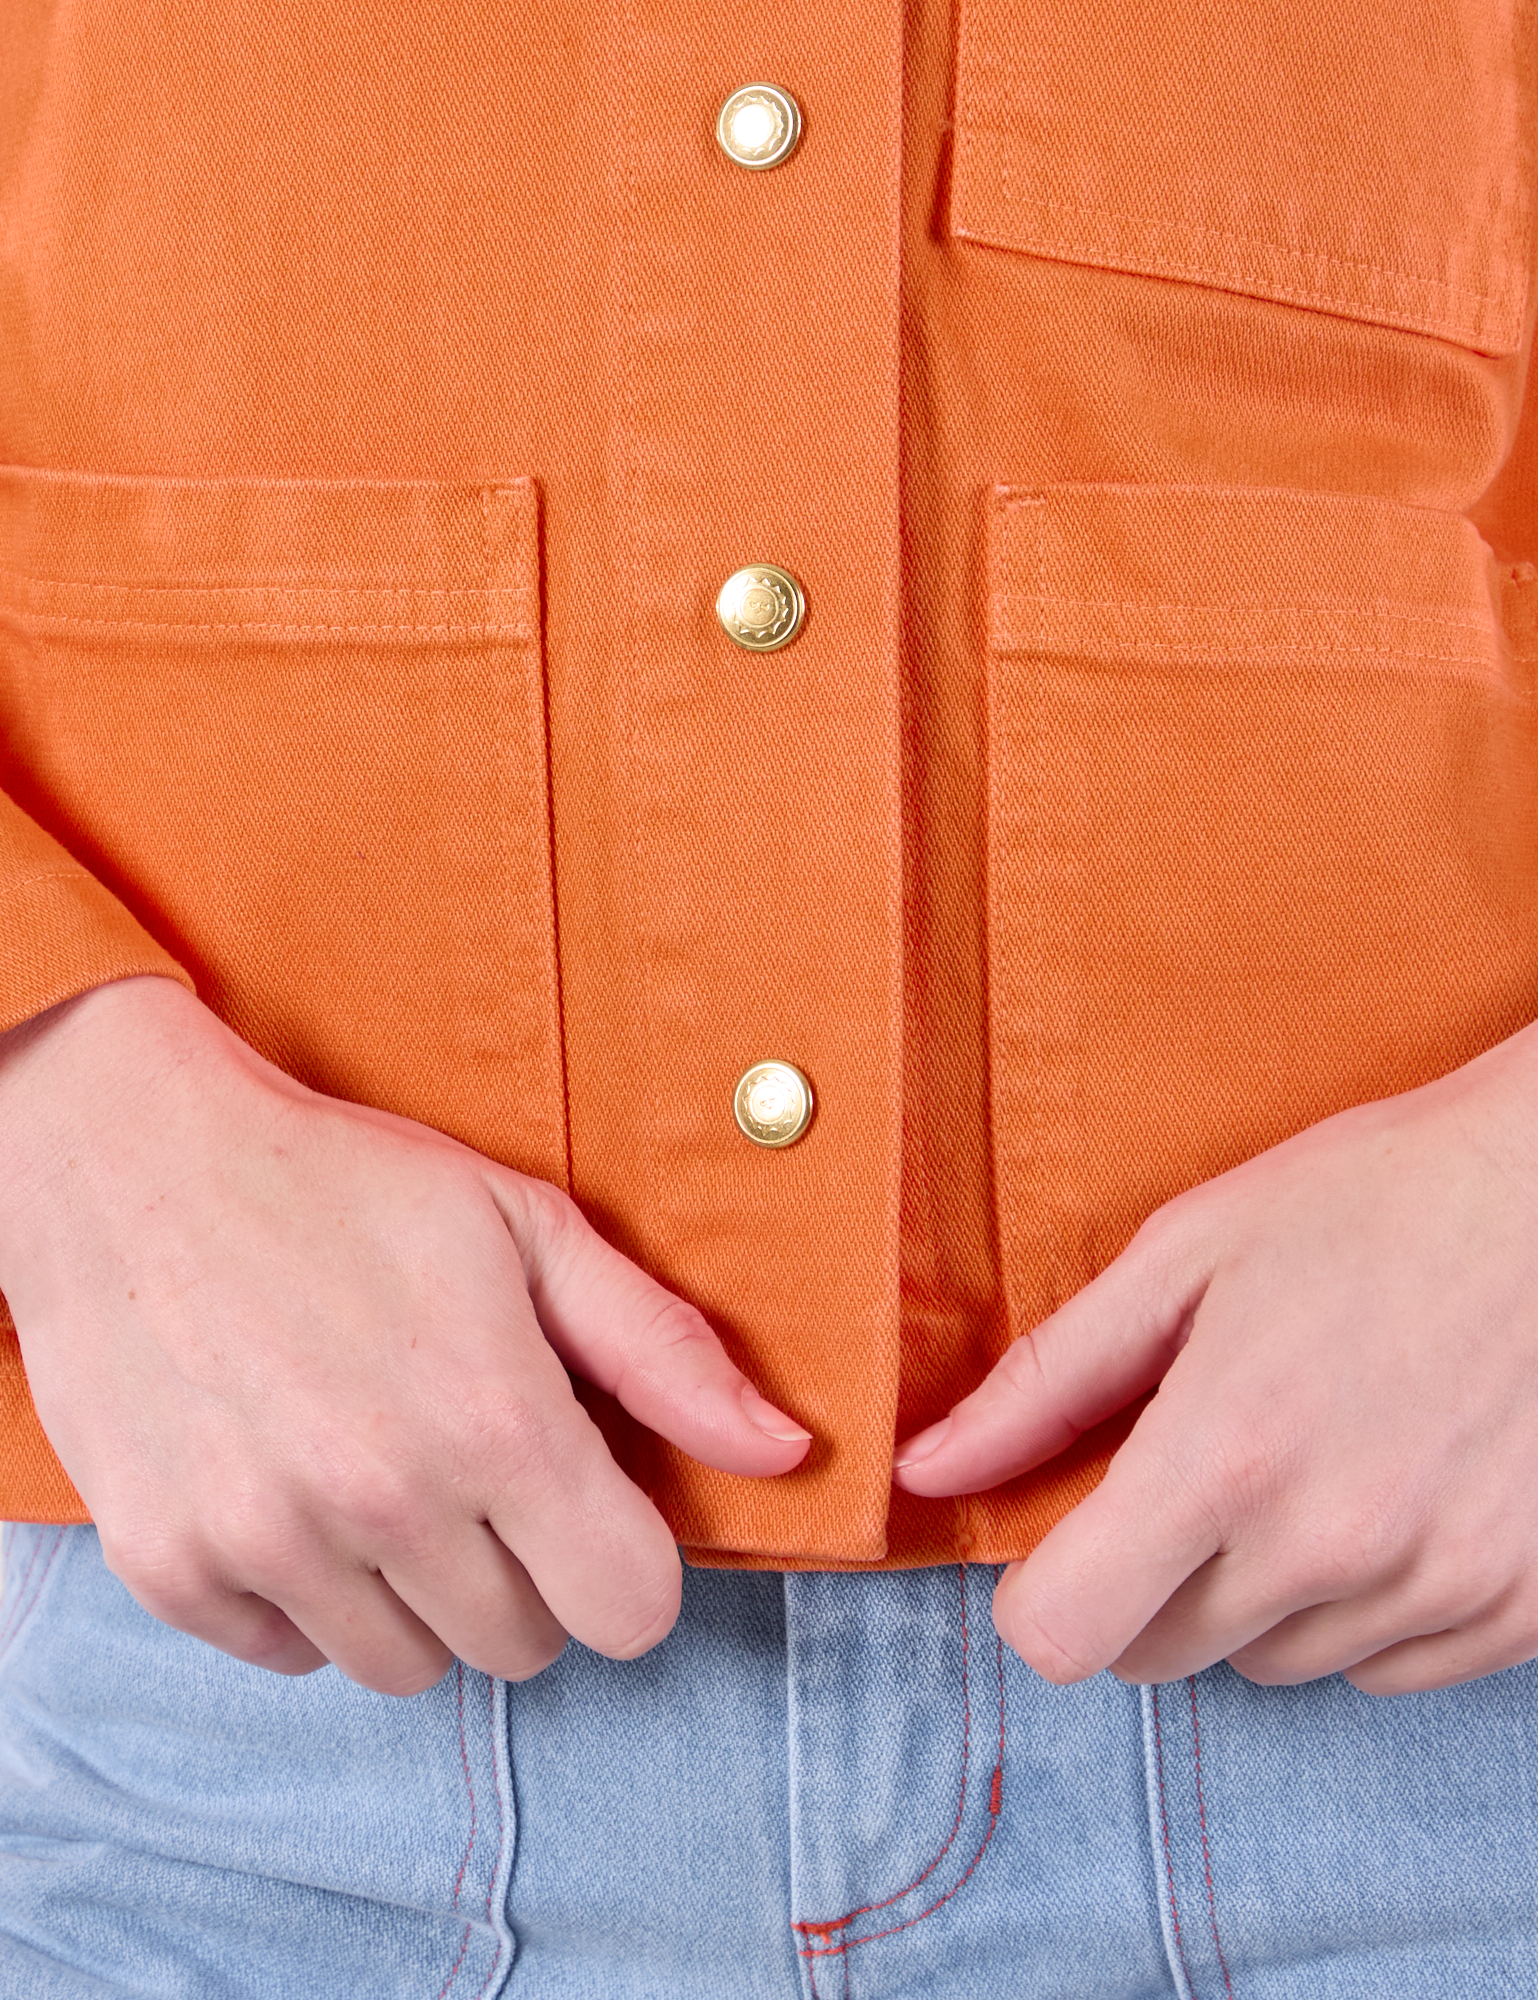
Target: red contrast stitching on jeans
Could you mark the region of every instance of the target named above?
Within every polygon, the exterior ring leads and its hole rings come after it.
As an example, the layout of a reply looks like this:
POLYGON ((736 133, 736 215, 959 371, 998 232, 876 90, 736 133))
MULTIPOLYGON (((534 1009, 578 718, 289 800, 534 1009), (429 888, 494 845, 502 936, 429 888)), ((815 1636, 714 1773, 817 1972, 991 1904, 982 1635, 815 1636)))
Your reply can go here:
MULTIPOLYGON (((843 1956, 858 1946, 892 1937, 926 1920, 955 1897, 974 1874, 997 1829, 1002 1808, 1002 1770, 1006 1736, 1005 1692, 1002 1639, 996 1639, 996 1667, 999 1695, 999 1723, 996 1762, 990 1777, 988 1829, 963 1873, 952 1887, 916 1916, 879 1932, 815 1946, 799 1946, 799 1955, 809 1962, 813 2000, 817 2000, 814 1963, 818 1957, 843 1956)), ((879 1903, 867 1905, 838 1920, 794 1923, 792 1928, 803 1935, 828 1939, 859 1916, 889 1907, 931 1876, 955 1841, 965 1805, 969 1770, 970 1740, 969 1640, 967 1619, 965 1565, 958 1565, 961 1584, 964 1714, 962 1791, 956 1821, 944 1846, 929 1867, 903 1890, 879 1903)))
MULTIPOLYGON (((68 1532, 67 1527, 58 1527, 45 1560, 26 1601, 19 1601, 14 1619, 10 1622, 1 1651, 8 1650, 39 1600, 52 1568, 65 1542, 68 1532)), ((33 1565, 29 1562, 28 1571, 29 1576, 33 1565)))
POLYGON ((1174 1871, 1167 1808, 1159 1698, 1159 1686, 1155 1684, 1152 1690, 1156 1769, 1162 1836, 1165 1857, 1169 1904, 1177 1955, 1192 2000, 1197 2000, 1196 1990, 1185 1955, 1178 1912, 1174 1871))
POLYGON ((15 1621, 17 1610, 26 1590, 44 1543, 44 1537, 40 1535, 34 1539, 27 1564, 18 1583, 3 1629, 0 1633, 0 1647, 9 1637, 11 1628, 15 1621))
MULTIPOLYGON (((498 1831, 496 1851, 485 1900, 485 1918, 489 1927, 492 1921, 492 1903, 500 1868, 500 1860, 505 1834, 505 1815, 502 1801, 501 1788, 498 1783, 494 1786, 498 1815, 498 1831)), ((494 1958, 475 2000, 484 2000, 499 1966, 503 1947, 503 1939, 499 1932, 494 1958)), ((495 1758, 496 1720, 496 1684, 488 1675, 488 1686, 490 1713, 489 1720, 495 1758)))
POLYGON ((965 1566, 959 1564, 962 1662, 963 1725, 960 1792, 954 1822, 946 1841, 927 1867, 906 1886, 883 1900, 855 1908, 837 1919, 818 1922, 794 1922, 792 1929, 804 1934, 827 1934, 846 1926, 860 1916, 889 1907, 926 1881, 941 1864, 959 1834, 967 1798, 970 1744, 969 1629, 967 1606, 965 1566))
POLYGON ((462 1886, 475 1843, 477 1830, 477 1803, 469 1759, 464 1713, 464 1670, 462 1661, 456 1660, 458 1734, 462 1765, 470 1806, 470 1827, 466 1845, 455 1881, 452 1902, 453 1909, 459 1909, 462 1886))
MULTIPOLYGON (((33 1543, 28 1562, 19 1583, 3 1630, 0 1634, 0 1651, 4 1650, 21 1620, 22 1607, 30 1581, 44 1545, 44 1537, 40 1536, 33 1543)), ((57 1537, 53 1546, 57 1547, 57 1537)))
POLYGON ((443 1985, 439 1990, 436 2000, 443 2000, 456 1980, 467 1952, 472 1932, 473 1926, 466 1924, 463 1930, 458 1952, 443 1985))
MULTIPOLYGON (((849 1958, 846 1953, 839 1958, 840 1981, 842 2000, 849 2000, 850 1990, 849 1958)), ((816 1964, 808 1959, 807 1968, 810 1987, 811 2000, 825 2000, 818 1986, 816 1964)), ((828 1995, 826 2000, 836 2000, 834 1996, 828 1995)))
POLYGON ((1213 1940, 1227 1995, 1232 2000, 1234 1991, 1219 1935, 1204 1799, 1201 1757, 1201 1745, 1196 1676, 1188 1676, 1192 1717, 1196 1795, 1208 1901, 1213 1940))
POLYGON ((990 1822, 986 1833, 964 1872, 951 1889, 915 1917, 878 1933, 867 1934, 816 1950, 803 1951, 802 1955, 808 1958, 846 1953, 858 1946, 894 1936, 924 1921, 956 1896, 975 1872, 997 1828, 1002 1807, 1002 1763, 1005 1735, 1002 1640, 997 1643, 1000 1698, 1000 1727, 998 1747, 999 1762, 995 1765, 990 1784, 990 1822))
MULTIPOLYGON (((454 1885, 452 1901, 452 1909, 459 1910, 463 1882, 475 1845, 477 1829, 477 1804, 468 1751, 464 1714, 464 1664, 456 1658, 458 1736, 463 1771, 470 1804, 470 1824, 468 1837, 454 1885)), ((466 1922, 460 1942, 458 1953, 435 2000, 444 2000, 456 1980, 467 1953, 473 1926, 466 1922)))

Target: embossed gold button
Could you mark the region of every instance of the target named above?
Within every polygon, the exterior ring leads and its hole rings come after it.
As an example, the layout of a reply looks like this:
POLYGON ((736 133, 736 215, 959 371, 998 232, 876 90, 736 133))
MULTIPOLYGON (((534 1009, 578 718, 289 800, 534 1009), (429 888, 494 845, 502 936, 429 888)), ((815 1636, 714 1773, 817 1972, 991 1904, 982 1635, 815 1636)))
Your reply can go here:
POLYGON ((717 121, 717 138, 723 150, 734 162, 753 171, 775 167, 790 156, 800 138, 801 118, 797 103, 788 93, 773 85, 757 82, 738 89, 724 102, 717 121))
POLYGON ((790 643, 799 632, 805 615, 805 598, 795 578, 783 569, 771 564, 754 564, 738 570, 723 584, 717 600, 717 614, 724 631, 738 646, 757 651, 775 650, 790 643))
POLYGON ((809 1081, 795 1066, 778 1060, 754 1064, 739 1078, 734 1097, 734 1109, 737 1122, 744 1135, 760 1146, 775 1148, 788 1146, 802 1136, 812 1120, 813 1096, 809 1081))

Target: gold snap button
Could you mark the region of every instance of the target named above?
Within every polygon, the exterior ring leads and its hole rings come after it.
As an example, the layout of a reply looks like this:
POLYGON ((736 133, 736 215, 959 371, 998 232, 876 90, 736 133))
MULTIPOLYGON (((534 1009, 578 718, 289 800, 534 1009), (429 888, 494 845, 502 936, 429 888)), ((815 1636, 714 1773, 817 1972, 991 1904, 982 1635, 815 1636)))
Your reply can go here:
POLYGON ((717 120, 717 139, 726 155, 737 164, 752 170, 770 169, 787 159, 798 143, 801 130, 801 117, 798 105, 788 93, 770 84, 756 83, 739 88, 724 102, 717 120))
POLYGON ((776 1148, 790 1145, 802 1136, 813 1118, 813 1096, 809 1081, 795 1066, 778 1060, 754 1064, 739 1078, 734 1097, 735 1119, 744 1135, 760 1146, 776 1148))
POLYGON ((716 605, 718 618, 727 635, 738 645, 754 651, 773 651, 790 643, 798 634, 805 616, 805 597, 796 579, 781 567, 758 563, 738 570, 722 586, 716 605))

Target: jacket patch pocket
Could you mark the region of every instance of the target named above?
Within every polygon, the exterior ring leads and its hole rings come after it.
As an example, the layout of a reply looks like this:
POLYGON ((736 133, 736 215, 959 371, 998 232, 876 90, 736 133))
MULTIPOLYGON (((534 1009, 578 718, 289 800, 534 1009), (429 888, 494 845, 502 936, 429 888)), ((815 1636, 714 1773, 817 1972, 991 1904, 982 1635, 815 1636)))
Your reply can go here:
POLYGON ((424 1120, 526 1171, 564 1182, 566 1157, 540 623, 538 501, 532 484, 153 479, 11 471, 0 474, 0 716, 4 789, 119 897, 194 976, 201 996, 264 1054, 312 1086, 424 1120))
POLYGON ((1002 1254, 1014 1332, 1025 1331, 1103 1267, 1161 1203, 1345 1106, 1405 1090, 1455 1067, 1538 1016, 1538 744, 1529 660, 1513 660, 1495 604, 1493 562, 1462 518, 1359 498, 1258 491, 1060 486, 1036 493, 998 489, 989 500, 989 919, 992 1112, 1002 1254))
POLYGON ((1059 260, 1195 283, 1432 335, 1488 353, 1515 352, 1522 337, 1530 224, 1535 64, 1529 0, 1264 0, 1133 0, 1118 8, 1070 0, 1047 20, 1024 0, 962 0, 951 224, 958 236, 1059 260))

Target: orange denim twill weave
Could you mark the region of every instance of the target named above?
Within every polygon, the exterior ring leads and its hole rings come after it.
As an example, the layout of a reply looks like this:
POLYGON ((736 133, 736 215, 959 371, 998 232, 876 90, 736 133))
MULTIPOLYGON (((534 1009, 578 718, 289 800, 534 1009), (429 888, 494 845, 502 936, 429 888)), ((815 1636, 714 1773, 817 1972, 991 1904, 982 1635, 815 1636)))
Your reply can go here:
MULTIPOLYGON (((803 1470, 758 1483, 700 1468, 590 1397, 618 1453, 700 1562, 832 1567, 1022 1555, 1098 1477, 1126 1419, 997 1493, 935 1502, 890 1493, 892 1438, 938 1416, 1172 1195, 1336 1109, 1431 1078, 1538 1016, 1538 419, 1525 392, 1534 316, 1535 51, 1532 0, 910 0, 682 8, 673 0, 179 0, 131 13, 116 0, 13 0, 0 14, 0 528, 0 1026, 134 971, 179 975, 264 1054, 313 1086, 416 1117, 571 1191, 609 1238, 704 1309, 762 1390, 816 1433, 803 1470), (781 653, 733 649, 712 612, 722 578, 748 561, 782 563, 807 590, 806 630, 781 653), (780 1154, 748 1145, 730 1110, 735 1078, 765 1056, 798 1063, 818 1094, 811 1132, 780 1154), (795 94, 805 135, 786 165, 744 173, 715 144, 719 104, 759 78, 795 94)), ((0 1515, 83 1518, 35 1418, 11 1333, 0 1344, 0 1515)))

